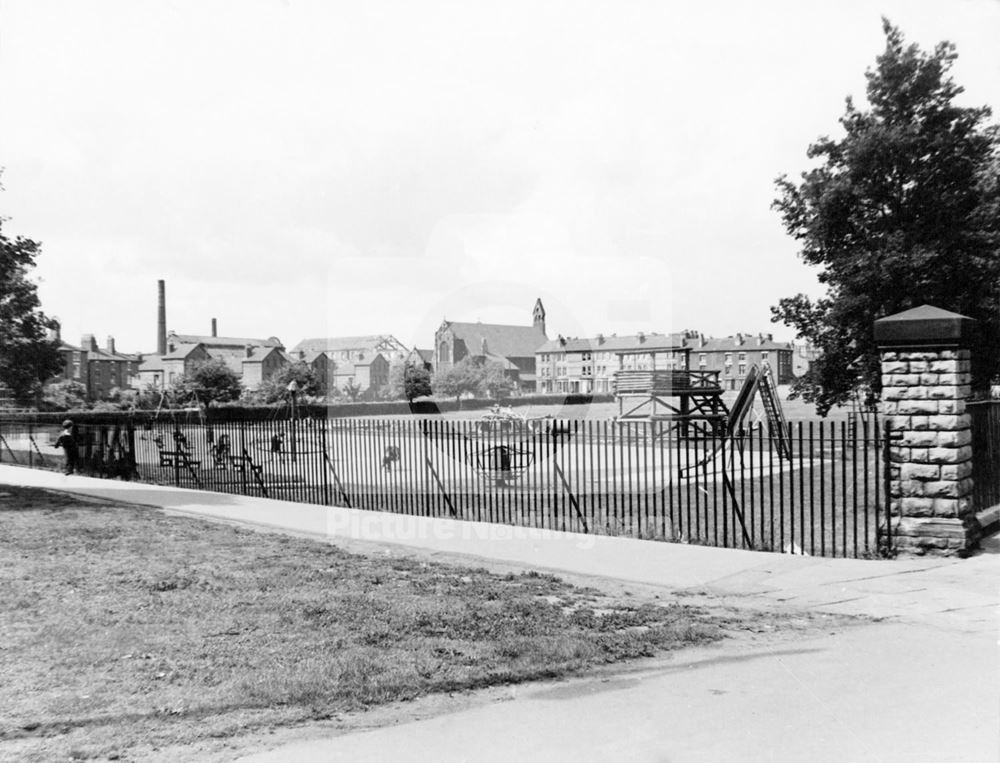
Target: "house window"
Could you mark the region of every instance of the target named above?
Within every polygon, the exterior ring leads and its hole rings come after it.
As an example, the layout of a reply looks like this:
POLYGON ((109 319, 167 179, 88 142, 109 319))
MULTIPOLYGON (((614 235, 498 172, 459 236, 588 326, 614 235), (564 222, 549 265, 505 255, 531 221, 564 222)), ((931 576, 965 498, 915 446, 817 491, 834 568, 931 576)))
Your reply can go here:
POLYGON ((732 371, 732 365, 731 363, 727 363, 724 368, 724 371, 725 375, 731 375, 732 371))
POLYGON ((707 365, 707 355, 704 353, 699 353, 699 368, 704 369, 707 365))
POLYGON ((738 358, 740 362, 745 362, 747 358, 746 357, 746 353, 744 352, 740 352, 739 354, 739 358, 738 358))
POLYGON ((582 360, 584 361, 588 361, 592 359, 592 353, 589 351, 582 353, 582 360))
POLYGON ((762 365, 769 365, 769 354, 766 350, 761 353, 761 361, 762 365))
POLYGON ((740 363, 738 369, 738 375, 742 377, 746 375, 747 367, 746 363, 740 363))
POLYGON ((725 364, 730 365, 732 364, 732 353, 726 353, 725 356, 725 364))

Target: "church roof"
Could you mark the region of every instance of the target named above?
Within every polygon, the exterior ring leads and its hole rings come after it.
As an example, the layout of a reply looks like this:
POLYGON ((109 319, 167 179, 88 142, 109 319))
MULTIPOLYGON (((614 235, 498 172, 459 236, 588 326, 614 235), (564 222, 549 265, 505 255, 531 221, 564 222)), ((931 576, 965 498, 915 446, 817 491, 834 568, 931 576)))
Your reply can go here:
POLYGON ((540 328, 535 326, 520 326, 482 323, 446 322, 441 330, 450 330, 456 339, 464 342, 467 350, 471 355, 482 355, 483 339, 485 339, 487 353, 502 356, 506 358, 517 357, 533 357, 537 349, 546 343, 547 338, 540 328))

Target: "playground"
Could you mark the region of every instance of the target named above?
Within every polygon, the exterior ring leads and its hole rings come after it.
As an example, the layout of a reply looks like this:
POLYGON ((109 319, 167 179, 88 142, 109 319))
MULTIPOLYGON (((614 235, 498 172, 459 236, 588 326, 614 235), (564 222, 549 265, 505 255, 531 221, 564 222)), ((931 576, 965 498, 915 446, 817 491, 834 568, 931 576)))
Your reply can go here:
MULTIPOLYGON (((883 437, 875 425, 851 426, 849 421, 786 422, 768 373, 754 373, 730 404, 705 373, 695 377, 698 384, 676 384, 677 371, 665 376, 626 379, 616 404, 623 415, 611 419, 534 417, 498 405, 474 418, 418 417, 336 419, 302 416, 291 406, 266 418, 208 421, 200 409, 168 410, 140 422, 124 418, 114 423, 77 426, 80 461, 91 474, 236 494, 425 516, 437 516, 531 527, 753 549, 840 556, 871 556, 887 552, 890 539, 880 536, 886 501, 883 437)), ((52 447, 59 431, 55 424, 4 423, 0 459, 58 469, 62 455, 52 447)))

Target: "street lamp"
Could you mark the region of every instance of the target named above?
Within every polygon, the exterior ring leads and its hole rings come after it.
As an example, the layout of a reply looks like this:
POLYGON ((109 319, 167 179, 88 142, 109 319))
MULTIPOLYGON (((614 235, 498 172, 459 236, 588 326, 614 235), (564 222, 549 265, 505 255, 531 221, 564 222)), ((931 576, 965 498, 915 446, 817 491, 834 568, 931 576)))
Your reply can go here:
POLYGON ((291 456, 293 464, 296 460, 297 450, 297 443, 296 422, 297 418, 296 397, 299 390, 299 386, 296 380, 292 379, 288 384, 286 388, 290 396, 291 408, 291 456))

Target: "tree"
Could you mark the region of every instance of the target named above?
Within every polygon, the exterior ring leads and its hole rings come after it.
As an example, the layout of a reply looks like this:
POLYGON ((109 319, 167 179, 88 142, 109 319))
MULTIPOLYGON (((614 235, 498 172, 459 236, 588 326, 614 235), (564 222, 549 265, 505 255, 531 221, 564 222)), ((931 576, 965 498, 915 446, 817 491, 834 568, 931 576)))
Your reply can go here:
POLYGON ((305 397, 316 397, 324 395, 324 391, 314 370, 309 364, 303 361, 298 361, 285 367, 276 375, 262 384, 257 392, 257 397, 264 402, 269 403, 285 400, 288 394, 287 386, 293 380, 298 384, 298 395, 305 397))
POLYGON ((510 393, 514 387, 514 382, 506 373, 502 365, 496 362, 486 362, 480 368, 480 378, 478 389, 487 396, 498 399, 510 393))
POLYGON ((243 391, 239 375, 227 366, 221 358, 214 358, 199 364, 189 373, 185 375, 177 386, 177 392, 183 395, 194 395, 198 401, 208 407, 213 403, 227 402, 239 399, 243 391))
POLYGON ((986 124, 991 110, 956 106, 953 101, 963 90, 947 75, 956 56, 954 46, 943 41, 929 55, 914 45, 905 46, 902 33, 883 18, 886 48, 866 74, 868 110, 859 110, 848 97, 840 122, 845 134, 839 141, 824 136, 808 148, 808 157, 819 160, 819 166, 802 174, 799 185, 782 176, 775 182, 779 195, 774 204, 788 233, 800 243, 802 260, 820 269, 819 281, 827 286, 827 295, 815 301, 802 294, 780 300, 772 319, 792 326, 819 350, 819 357, 793 388, 825 415, 830 407, 866 394, 873 400, 880 391, 880 366, 873 338, 873 320, 926 303, 973 317, 980 322, 982 340, 974 349, 974 383, 984 388, 1000 368, 1000 179, 998 127, 986 124))
POLYGON ((58 342, 47 338, 48 331, 57 325, 41 311, 36 285, 28 279, 28 274, 40 252, 40 244, 18 236, 12 240, 2 233, 4 219, 0 217, 0 382, 8 387, 15 399, 27 403, 36 397, 44 383, 60 371, 62 363, 58 350, 58 342))
POLYGON ((482 373, 471 357, 465 357, 460 362, 445 369, 440 370, 434 374, 431 384, 434 394, 450 397, 454 396, 458 402, 464 394, 474 393, 479 389, 482 378, 482 373))
POLYGON ((409 403, 418 397, 428 396, 432 394, 431 375, 424 366, 406 362, 406 363, 394 363, 390 369, 388 386, 391 397, 395 399, 405 398, 409 403))
POLYGON ((356 402, 362 391, 360 385, 353 379, 349 379, 342 388, 343 393, 349 398, 351 402, 356 402))
POLYGON ((46 384, 42 391, 42 402, 44 407, 51 410, 61 411, 82 409, 86 407, 87 393, 86 387, 79 382, 72 380, 61 380, 46 384))

